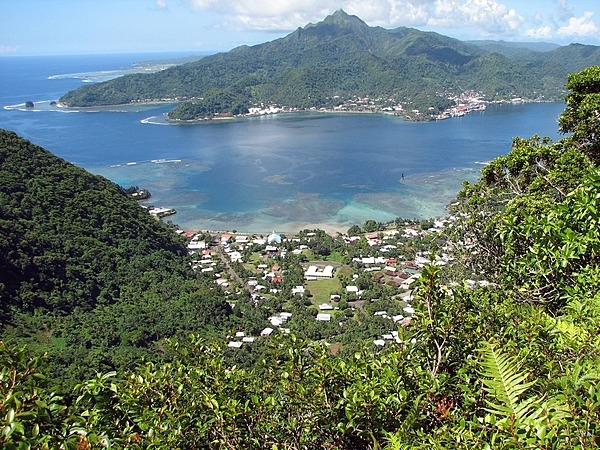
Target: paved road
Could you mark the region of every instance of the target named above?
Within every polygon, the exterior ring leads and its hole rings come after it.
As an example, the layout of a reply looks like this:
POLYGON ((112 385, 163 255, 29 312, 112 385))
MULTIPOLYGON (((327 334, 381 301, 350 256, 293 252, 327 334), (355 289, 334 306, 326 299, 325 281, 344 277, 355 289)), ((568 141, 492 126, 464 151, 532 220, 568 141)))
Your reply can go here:
POLYGON ((212 246, 211 250, 216 252, 219 257, 223 263, 226 267, 231 279, 235 280, 238 284, 250 293, 252 293, 252 289, 248 286, 246 284, 230 265, 230 261, 228 257, 224 254, 220 246, 212 246))

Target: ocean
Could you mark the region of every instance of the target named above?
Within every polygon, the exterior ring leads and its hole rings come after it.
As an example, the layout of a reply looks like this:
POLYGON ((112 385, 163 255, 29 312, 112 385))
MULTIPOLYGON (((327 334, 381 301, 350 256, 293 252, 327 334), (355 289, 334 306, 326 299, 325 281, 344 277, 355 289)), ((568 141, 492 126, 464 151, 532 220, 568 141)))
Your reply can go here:
POLYGON ((152 198, 146 203, 175 209, 177 213, 167 219, 187 230, 225 230, 264 234, 273 231, 289 233, 308 228, 342 231, 371 219, 384 222, 399 217, 425 219, 443 216, 446 208, 461 188, 462 180, 475 181, 485 163, 509 151, 513 137, 547 136, 559 140, 557 120, 564 108, 564 103, 532 103, 489 105, 485 111, 447 120, 424 123, 407 122, 397 117, 382 114, 292 113, 182 125, 168 125, 163 118, 172 105, 143 105, 70 111, 52 106, 50 102, 84 83, 101 81, 131 71, 134 63, 165 60, 190 55, 180 54, 133 54, 38 57, 0 57, 0 128, 11 130, 74 164, 126 187, 137 186, 151 190, 152 198), (24 107, 26 100, 35 104, 31 110, 24 107))

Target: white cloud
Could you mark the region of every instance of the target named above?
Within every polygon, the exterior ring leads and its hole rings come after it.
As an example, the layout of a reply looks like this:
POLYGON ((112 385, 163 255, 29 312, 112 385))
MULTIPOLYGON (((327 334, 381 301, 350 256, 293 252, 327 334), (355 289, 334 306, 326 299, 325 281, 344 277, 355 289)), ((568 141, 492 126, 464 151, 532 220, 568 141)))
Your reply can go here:
POLYGON ((467 27, 475 29, 480 34, 485 35, 510 34, 515 33, 524 21, 523 17, 514 10, 501 3, 494 0, 469 0, 465 1, 453 0, 438 0, 435 4, 435 9, 434 13, 428 20, 427 25, 435 27, 436 26, 459 28, 467 27))
POLYGON ((336 9, 335 5, 336 1, 326 1, 312 0, 296 1, 264 0, 260 1, 250 0, 188 0, 191 7, 197 10, 208 10, 222 15, 230 26, 241 25, 245 28, 257 30, 290 30, 302 26, 311 21, 321 20, 336 9))
POLYGON ((227 17, 229 22, 236 21, 246 27, 277 30, 293 29, 311 22, 319 21, 336 10, 343 9, 350 14, 355 14, 369 24, 387 27, 406 26, 440 26, 457 28, 473 27, 487 34, 514 30, 521 25, 523 19, 516 11, 495 0, 318 0, 264 0, 259 2, 255 0, 187 0, 194 9, 213 11, 227 17))
POLYGON ((571 17, 568 22, 568 24, 558 29, 557 34, 561 36, 592 36, 598 33, 598 27, 592 19, 594 14, 591 12, 586 12, 580 17, 571 17))
MULTIPOLYGON (((599 31, 589 11, 578 17, 573 16, 574 7, 566 0, 555 0, 553 8, 541 9, 529 4, 512 7, 514 0, 261 0, 186 0, 195 11, 215 13, 218 21, 217 27, 233 30, 276 31, 285 32, 319 21, 336 10, 343 9, 348 13, 356 15, 370 25, 390 28, 405 26, 434 30, 452 35, 492 38, 496 39, 515 38, 526 38, 547 39, 580 36, 592 37, 599 31)), ((155 0, 163 3, 167 0, 155 0)))
POLYGON ((552 38, 553 34, 553 28, 549 26, 543 26, 541 27, 528 29, 525 33, 527 37, 535 39, 548 39, 552 38))
POLYGON ((155 0, 155 4, 158 9, 166 9, 167 7, 167 5, 166 0, 155 0))

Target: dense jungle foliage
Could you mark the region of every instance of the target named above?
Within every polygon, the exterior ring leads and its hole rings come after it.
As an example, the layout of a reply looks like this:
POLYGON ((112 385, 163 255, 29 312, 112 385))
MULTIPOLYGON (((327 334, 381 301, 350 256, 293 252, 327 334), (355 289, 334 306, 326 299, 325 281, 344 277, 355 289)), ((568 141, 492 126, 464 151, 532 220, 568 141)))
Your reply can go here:
MULTIPOLYGON (((413 289, 415 314, 411 325, 397 329, 402 345, 381 349, 365 347, 348 356, 333 356, 327 342, 300 340, 293 336, 271 339, 253 366, 241 367, 230 362, 225 345, 204 335, 161 341, 166 362, 144 362, 134 369, 101 373, 78 385, 70 402, 56 395, 44 358, 30 355, 22 348, 0 343, 0 443, 6 448, 214 448, 449 449, 592 449, 600 446, 600 291, 600 185, 598 129, 600 110, 600 67, 596 66, 568 76, 566 106, 558 125, 567 136, 556 142, 536 136, 514 139, 510 152, 486 166, 478 183, 466 184, 452 207, 453 224, 445 229, 445 239, 455 247, 456 262, 448 267, 426 266, 413 289), (472 277, 487 282, 474 285, 465 282, 472 277)), ((15 244, 3 227, 2 265, 15 244)), ((2 298, 21 307, 23 292, 13 299, 5 285, 2 298)), ((6 134, 11 146, 25 146, 14 134, 6 134)), ((145 271, 150 275, 161 269, 158 261, 145 271)))
POLYGON ((228 303, 193 278, 190 271, 185 244, 169 227, 154 219, 121 188, 105 178, 89 174, 10 132, 0 130, 0 320, 3 339, 29 343, 36 351, 49 353, 54 377, 67 389, 82 378, 91 376, 97 371, 126 367, 139 358, 157 359, 156 347, 161 339, 187 333, 220 321, 230 313, 228 303))
POLYGON ((600 48, 591 46, 572 45, 547 52, 534 52, 526 57, 511 57, 441 35, 408 28, 386 29, 368 26, 357 17, 338 11, 321 22, 300 28, 283 38, 255 46, 244 46, 153 74, 135 74, 96 84, 83 86, 64 95, 59 101, 69 106, 80 107, 167 99, 173 101, 189 100, 173 110, 170 115, 171 120, 194 120, 222 113, 231 114, 243 113, 250 105, 277 104, 293 108, 332 107, 343 101, 358 97, 382 98, 406 103, 406 110, 418 109, 425 112, 432 106, 437 113, 449 106, 448 95, 471 91, 481 92, 490 100, 520 97, 535 99, 558 99, 564 96, 564 81, 567 74, 600 63, 600 48))

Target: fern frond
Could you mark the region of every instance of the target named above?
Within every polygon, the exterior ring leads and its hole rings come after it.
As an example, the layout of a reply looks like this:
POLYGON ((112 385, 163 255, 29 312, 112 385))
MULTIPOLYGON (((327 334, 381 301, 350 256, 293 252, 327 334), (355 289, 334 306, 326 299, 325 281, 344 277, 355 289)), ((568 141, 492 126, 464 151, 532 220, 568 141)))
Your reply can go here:
POLYGON ((552 317, 546 313, 541 312, 541 318, 544 323, 546 329, 550 334, 558 336, 558 337, 563 344, 571 344, 575 343, 579 345, 589 339, 589 333, 583 328, 564 318, 556 318, 552 317))
POLYGON ((421 417, 422 404, 421 406, 422 395, 418 395, 415 399, 407 415, 396 431, 387 434, 387 445, 385 446, 385 450, 407 450, 414 447, 411 444, 406 442, 408 436, 413 436, 410 432, 418 422, 421 417))
POLYGON ((406 433, 414 427, 421 417, 422 405, 421 406, 422 395, 418 395, 415 399, 408 413, 399 428, 402 433, 406 433))
POLYGON ((538 400, 534 397, 521 401, 522 396, 536 381, 525 382, 529 374, 519 372, 520 365, 515 357, 504 354, 487 342, 484 343, 480 349, 483 359, 481 363, 482 369, 479 374, 483 376, 484 389, 495 401, 488 398, 486 402, 488 406, 487 411, 503 418, 509 418, 513 420, 526 419, 533 419, 531 413, 535 414, 534 403, 538 400))

